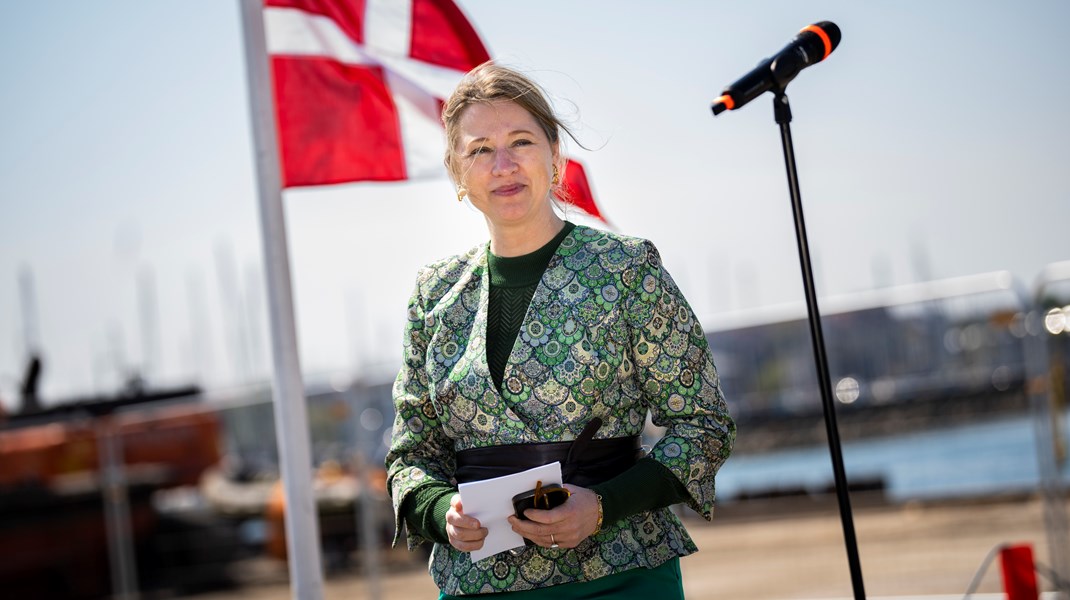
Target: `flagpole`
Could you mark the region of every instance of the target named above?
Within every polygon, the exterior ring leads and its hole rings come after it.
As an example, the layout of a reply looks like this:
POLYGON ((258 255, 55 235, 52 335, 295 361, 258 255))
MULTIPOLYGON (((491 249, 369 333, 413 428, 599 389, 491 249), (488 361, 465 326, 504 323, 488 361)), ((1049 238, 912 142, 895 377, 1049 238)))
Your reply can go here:
POLYGON ((288 558, 292 596, 301 600, 320 600, 323 596, 323 576, 316 505, 312 487, 311 458, 307 411, 297 345, 279 167, 279 160, 270 69, 265 36, 262 0, 240 0, 258 186, 259 208, 272 344, 273 364, 274 413, 280 464, 286 499, 285 522, 288 558))

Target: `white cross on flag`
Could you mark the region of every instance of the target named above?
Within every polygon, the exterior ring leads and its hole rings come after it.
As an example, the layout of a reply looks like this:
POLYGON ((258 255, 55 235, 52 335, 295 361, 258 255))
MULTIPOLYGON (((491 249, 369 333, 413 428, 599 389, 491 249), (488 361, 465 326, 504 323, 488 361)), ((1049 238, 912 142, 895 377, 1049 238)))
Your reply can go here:
MULTIPOLYGON (((442 176, 445 171, 442 161, 445 140, 440 119, 442 103, 466 72, 491 58, 475 30, 452 0, 265 0, 264 18, 267 47, 272 64, 283 187, 299 187, 359 181, 393 181, 442 176)), ((604 220, 595 203, 581 165, 570 159, 563 175, 569 201, 588 214, 604 220)))

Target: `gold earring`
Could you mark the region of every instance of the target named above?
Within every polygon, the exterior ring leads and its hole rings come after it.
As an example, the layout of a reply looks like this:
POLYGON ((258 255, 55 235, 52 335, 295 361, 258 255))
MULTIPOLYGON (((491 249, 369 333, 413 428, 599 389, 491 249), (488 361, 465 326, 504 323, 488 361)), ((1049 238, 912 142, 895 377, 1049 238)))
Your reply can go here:
POLYGON ((553 165, 552 184, 554 185, 558 185, 560 181, 560 177, 558 168, 556 164, 553 165))
POLYGON ((458 187, 457 190, 457 198, 458 202, 462 202, 464 198, 467 194, 468 193, 465 187, 458 187))

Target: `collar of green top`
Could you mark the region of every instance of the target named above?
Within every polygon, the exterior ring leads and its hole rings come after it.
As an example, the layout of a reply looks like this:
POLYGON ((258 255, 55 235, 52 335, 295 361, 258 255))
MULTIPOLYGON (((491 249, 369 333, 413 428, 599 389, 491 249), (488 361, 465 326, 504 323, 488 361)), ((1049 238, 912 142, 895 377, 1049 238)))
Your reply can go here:
POLYGON ((488 264, 490 280, 490 285, 496 287, 523 287, 538 284, 548 264, 562 241, 576 227, 573 223, 566 221, 560 232, 552 239, 539 249, 524 255, 513 257, 500 257, 488 251, 488 264))

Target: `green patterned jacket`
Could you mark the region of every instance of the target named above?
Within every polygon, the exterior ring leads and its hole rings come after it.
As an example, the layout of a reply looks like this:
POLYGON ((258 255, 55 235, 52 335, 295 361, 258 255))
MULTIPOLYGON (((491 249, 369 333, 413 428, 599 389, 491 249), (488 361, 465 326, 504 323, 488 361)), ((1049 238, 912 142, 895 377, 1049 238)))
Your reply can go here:
MULTIPOLYGON (((421 270, 409 305, 404 347, 404 362, 394 386, 395 418, 392 444, 386 459, 389 485, 396 515, 407 495, 428 480, 452 482, 456 451, 494 445, 573 440, 593 416, 604 419, 597 438, 640 435, 649 412, 655 425, 667 428, 650 453, 684 483, 690 495, 688 505, 709 520, 713 515, 715 474, 729 454, 735 433, 701 327, 650 242, 578 226, 561 242, 534 294, 503 375, 502 393, 497 392, 488 368, 485 339, 489 283, 486 242, 464 254, 434 263, 421 270)), ((472 564, 470 554, 435 543, 429 572, 441 590, 452 595, 524 590, 580 580, 590 580, 636 567, 651 567, 698 550, 675 515, 668 508, 640 513, 610 525, 572 550, 527 547, 516 555, 505 552, 472 564)), ((408 540, 410 548, 426 540, 410 530, 408 540)), ((405 519, 397 518, 398 541, 405 519)))

